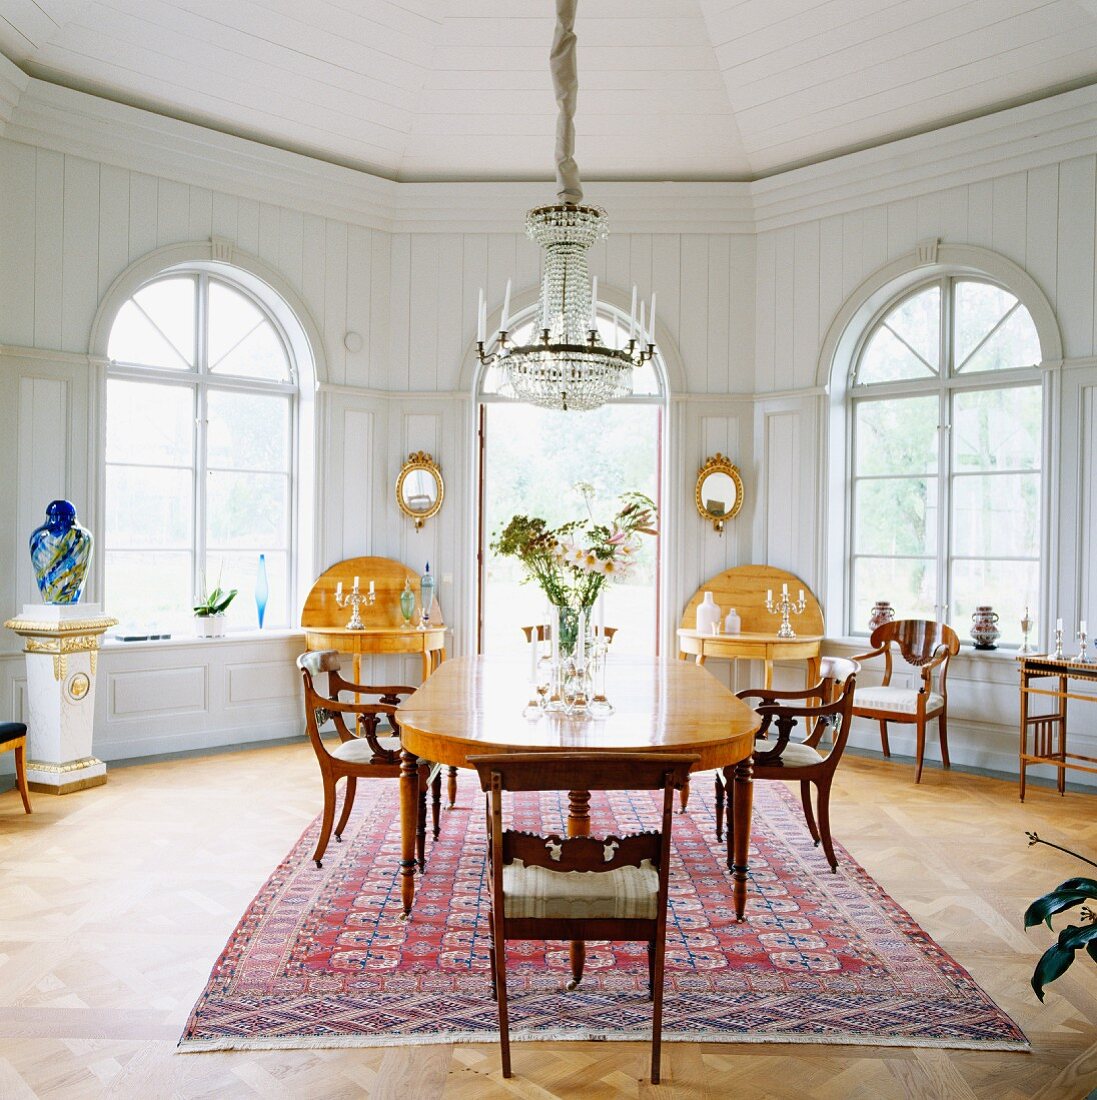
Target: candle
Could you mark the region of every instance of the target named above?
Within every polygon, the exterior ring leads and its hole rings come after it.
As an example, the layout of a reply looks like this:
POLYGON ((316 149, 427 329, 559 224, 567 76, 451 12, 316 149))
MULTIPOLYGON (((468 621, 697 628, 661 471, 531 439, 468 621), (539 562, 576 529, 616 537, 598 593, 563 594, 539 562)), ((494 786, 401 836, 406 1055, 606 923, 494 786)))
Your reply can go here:
POLYGON ((500 325, 500 330, 507 330, 510 310, 511 292, 511 288, 512 284, 511 279, 508 279, 506 284, 503 307, 500 325))
POLYGON ((369 593, 372 597, 375 593, 375 582, 371 579, 369 586, 369 593))
POLYGON ((645 316, 646 304, 642 301, 639 307, 640 311, 639 318, 639 325, 640 341, 641 345, 647 343, 647 334, 645 316))
POLYGON ((1056 630, 1060 632, 1063 628, 1063 622, 1062 618, 1057 618, 1056 623, 1056 630))
POLYGON ((357 591, 359 587, 359 576, 355 575, 353 579, 353 585, 354 591, 357 591))
POLYGON ((653 292, 651 300, 651 304, 649 320, 650 343, 655 343, 655 325, 656 309, 657 293, 653 292))
POLYGON ((585 635, 586 617, 584 612, 580 611, 578 618, 577 633, 577 643, 576 656, 578 661, 581 662, 585 660, 585 635))
POLYGON ((481 343, 485 342, 486 332, 486 314, 485 295, 482 286, 479 291, 477 314, 477 340, 481 343))
POLYGON ((535 626, 531 631, 530 658, 530 679, 532 684, 536 686, 538 682, 538 627, 535 626))
POLYGON ((788 592, 788 588, 787 583, 782 583, 782 596, 787 598, 788 592))
POLYGON ((635 336, 635 327, 637 296, 637 288, 635 284, 632 289, 632 295, 630 311, 629 330, 629 337, 631 341, 635 336))
POLYGON ((560 610, 557 606, 553 608, 553 617, 551 623, 551 657, 554 668, 559 665, 559 644, 560 610))
POLYGON ((767 603, 772 603, 773 591, 772 589, 767 589, 767 603))
POLYGON ((1079 625, 1079 629, 1081 634, 1087 634, 1087 625, 1086 620, 1081 620, 1079 625))
POLYGON ((343 584, 341 580, 337 584, 336 591, 335 595, 337 600, 341 600, 343 593, 343 584))
POLYGON ((597 276, 594 276, 592 282, 591 310, 590 317, 589 327, 592 331, 597 329, 597 302, 598 280, 597 276))
POLYGON ((804 604, 805 600, 805 593, 802 587, 799 591, 799 602, 804 604))
POLYGON ((598 622, 598 633, 600 638, 604 641, 605 636, 604 593, 599 593, 597 608, 598 622))

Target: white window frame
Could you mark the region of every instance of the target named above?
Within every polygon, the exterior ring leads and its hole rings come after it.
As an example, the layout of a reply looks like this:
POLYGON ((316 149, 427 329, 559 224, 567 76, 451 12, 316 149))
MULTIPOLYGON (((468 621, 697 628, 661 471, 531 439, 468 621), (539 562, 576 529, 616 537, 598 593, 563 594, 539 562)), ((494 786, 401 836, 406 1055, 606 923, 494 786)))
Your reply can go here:
MULTIPOLYGON (((953 309, 955 287, 958 282, 978 282, 998 288, 1014 297, 1036 325, 1037 321, 1028 305, 1006 285, 980 272, 950 271, 907 285, 876 310, 854 344, 845 392, 845 464, 848 507, 844 534, 845 572, 844 633, 850 637, 868 636, 867 625, 854 620, 855 589, 854 584, 856 513, 856 407, 859 402, 895 398, 935 395, 938 401, 937 525, 936 540, 936 597, 934 608, 940 621, 947 621, 953 586, 953 566, 956 561, 1035 561, 1039 571, 1044 556, 1038 551, 1035 559, 1010 557, 974 558, 953 554, 953 484, 955 477, 951 427, 953 397, 956 393, 1030 387, 1038 389, 1042 405, 1041 463, 1038 470, 1040 489, 1039 546, 1045 545, 1043 519, 1047 514, 1047 398, 1039 365, 997 370, 978 371, 968 375, 955 372, 953 309), (856 378, 868 344, 886 317, 906 301, 935 285, 941 293, 938 371, 935 377, 858 384, 856 378)), ((977 352, 1011 313, 1012 309, 970 351, 965 361, 977 352)), ((921 556, 894 556, 909 560, 926 560, 921 556)))
MULTIPOLYGON (((203 580, 210 586, 216 581, 203 575, 207 532, 207 487, 209 467, 207 453, 207 404, 209 391, 285 395, 289 403, 289 463, 285 472, 288 484, 286 547, 287 560, 286 615, 285 628, 293 628, 296 620, 298 543, 300 375, 291 340, 277 317, 257 295, 232 277, 229 270, 211 272, 202 268, 182 266, 161 271, 134 288, 124 300, 128 301, 146 287, 164 280, 183 277, 195 279, 195 364, 193 369, 164 367, 108 360, 107 379, 173 385, 192 390, 194 415, 192 498, 193 518, 191 541, 193 603, 202 597, 203 580), (278 382, 210 372, 205 335, 210 281, 224 285, 253 304, 272 327, 286 356, 292 381, 278 382)), ((104 552, 145 549, 110 545, 104 531, 104 552)), ((104 585, 105 598, 110 601, 104 585)))

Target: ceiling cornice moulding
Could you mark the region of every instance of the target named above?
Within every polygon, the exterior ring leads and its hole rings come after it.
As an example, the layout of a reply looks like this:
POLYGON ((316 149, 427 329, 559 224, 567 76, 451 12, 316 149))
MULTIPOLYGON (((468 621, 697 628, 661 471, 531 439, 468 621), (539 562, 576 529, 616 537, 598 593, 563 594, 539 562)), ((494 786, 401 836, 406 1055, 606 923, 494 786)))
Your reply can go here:
MULTIPOLYGON (((425 233, 506 232, 523 221, 525 210, 546 200, 552 182, 395 182, 32 78, 0 55, 0 137, 387 232, 425 233)), ((941 190, 1097 152, 1097 86, 1090 86, 753 182, 587 182, 591 197, 610 210, 612 232, 750 234, 941 190)))

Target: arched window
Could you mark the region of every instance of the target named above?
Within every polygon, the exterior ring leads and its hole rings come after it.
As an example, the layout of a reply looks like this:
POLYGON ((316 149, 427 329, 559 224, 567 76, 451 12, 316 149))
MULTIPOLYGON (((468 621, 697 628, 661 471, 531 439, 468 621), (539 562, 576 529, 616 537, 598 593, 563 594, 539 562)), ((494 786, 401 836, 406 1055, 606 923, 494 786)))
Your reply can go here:
MULTIPOLYGON (((585 518, 588 503, 597 518, 609 518, 619 506, 618 494, 632 490, 643 492, 659 502, 662 478, 666 389, 664 364, 657 357, 634 372, 633 395, 585 412, 547 410, 517 402, 509 391, 504 371, 494 366, 483 371, 475 390, 479 404, 481 521, 480 526, 479 651, 500 653, 512 649, 520 626, 542 621, 545 596, 534 584, 522 583, 523 572, 514 559, 496 556, 489 547, 493 536, 514 514, 538 515, 554 527, 571 519, 585 518)), ((619 631, 614 640, 615 651, 633 653, 657 652, 659 621, 659 539, 644 539, 638 555, 638 566, 627 580, 611 586, 606 592, 605 621, 619 631)), ((622 346, 627 340, 628 316, 600 300, 598 319, 600 334, 609 346, 622 346)), ((519 345, 531 339, 538 312, 534 306, 518 313, 510 327, 510 338, 519 345)))
POLYGON ((988 279, 966 276, 942 276, 908 290, 877 313, 856 350, 848 391, 851 492, 849 537, 849 633, 864 633, 874 600, 889 599, 899 617, 939 618, 958 627, 962 637, 975 605, 992 604, 999 613, 1004 643, 1020 642, 1019 622, 1024 606, 1038 607, 1042 430, 1042 390, 1037 365, 1041 359, 1040 341, 1031 315, 1012 293, 988 279))
POLYGON ((254 595, 260 553, 265 555, 269 592, 265 626, 289 626, 291 609, 297 374, 287 339, 277 321, 254 294, 226 278, 200 271, 172 271, 145 283, 119 308, 109 334, 106 395, 104 599, 126 627, 142 632, 187 630, 193 603, 215 585, 240 591, 225 616, 230 630, 257 626, 254 595))

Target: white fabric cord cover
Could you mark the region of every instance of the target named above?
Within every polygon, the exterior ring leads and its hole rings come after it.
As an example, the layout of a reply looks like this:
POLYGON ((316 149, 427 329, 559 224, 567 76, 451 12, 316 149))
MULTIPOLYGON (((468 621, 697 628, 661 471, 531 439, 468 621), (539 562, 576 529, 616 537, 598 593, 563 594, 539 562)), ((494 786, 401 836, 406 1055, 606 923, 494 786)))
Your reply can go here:
MULTIPOLYGON (((918 692, 912 689, 892 687, 871 687, 865 688, 857 687, 853 705, 858 708, 868 708, 886 710, 913 715, 917 714, 918 704, 918 692)), ((926 714, 942 708, 945 699, 939 693, 930 693, 926 701, 926 714)))
POLYGON ((658 872, 650 860, 643 860, 639 866, 627 866, 608 871, 578 871, 562 872, 535 866, 527 867, 523 861, 516 859, 503 867, 504 910, 507 918, 590 918, 653 919, 657 914, 658 872))
POLYGON ((577 42, 574 29, 577 0, 556 0, 557 21, 550 56, 550 65, 556 101, 559 107, 555 151, 558 199, 562 203, 581 203, 583 195, 577 164, 574 157, 575 128, 574 121, 578 90, 576 50, 577 42))

